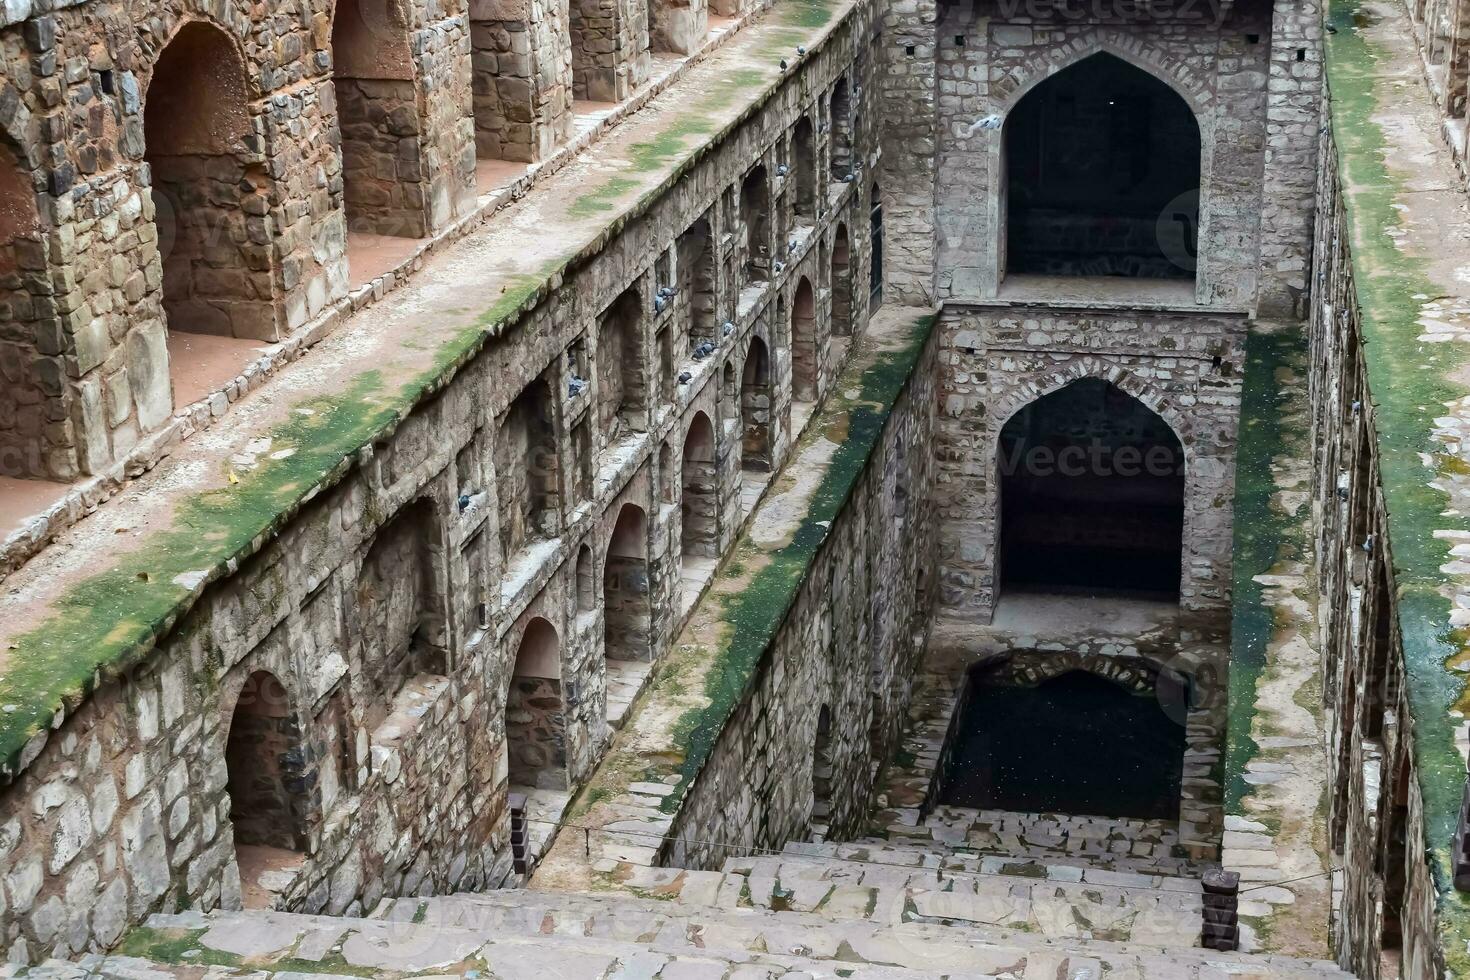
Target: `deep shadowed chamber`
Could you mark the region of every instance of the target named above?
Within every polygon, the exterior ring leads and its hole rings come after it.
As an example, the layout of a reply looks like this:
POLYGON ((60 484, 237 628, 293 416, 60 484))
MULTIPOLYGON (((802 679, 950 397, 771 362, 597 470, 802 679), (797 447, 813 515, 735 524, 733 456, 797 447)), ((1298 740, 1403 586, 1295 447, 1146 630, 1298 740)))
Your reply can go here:
POLYGON ((959 718, 951 732, 951 755, 938 796, 940 803, 981 809, 1178 820, 1185 728, 1168 715, 1154 694, 1134 694, 1116 683, 1087 672, 1073 670, 1032 687, 993 683, 982 674, 972 674, 959 718))
POLYGON ((1000 440, 1001 526, 1000 578, 1003 592, 1013 589, 1178 598, 1184 514, 1184 471, 1182 447, 1167 423, 1130 395, 1104 381, 1084 378, 1042 398, 1017 413, 1004 426, 1000 440))
POLYGON ((1036 86, 1016 105, 1005 125, 1007 244, 1007 273, 1193 279, 1197 234, 1201 147, 1199 130, 1189 105, 1166 84, 1114 56, 1097 53, 1036 86))

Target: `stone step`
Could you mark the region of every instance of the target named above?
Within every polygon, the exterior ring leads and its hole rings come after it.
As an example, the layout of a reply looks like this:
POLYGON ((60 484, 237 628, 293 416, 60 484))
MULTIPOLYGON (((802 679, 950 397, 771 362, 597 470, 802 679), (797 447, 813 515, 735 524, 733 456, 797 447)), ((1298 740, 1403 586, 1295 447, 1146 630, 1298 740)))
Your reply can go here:
POLYGON ((642 943, 659 955, 711 954, 723 949, 731 954, 787 953, 826 963, 817 974, 830 973, 831 963, 881 965, 926 973, 1021 977, 1083 977, 1082 967, 1092 966, 1094 978, 1216 978, 1230 976, 1322 978, 1344 976, 1334 965, 1189 948, 1165 949, 1157 946, 1041 936, 1023 931, 961 927, 923 922, 882 923, 869 918, 832 917, 818 913, 717 907, 727 875, 672 869, 646 869, 639 890, 659 898, 640 899, 617 893, 572 894, 519 890, 383 902, 376 914, 401 922, 469 930, 497 937, 530 936, 578 937, 616 943, 642 943))
MULTIPOLYGON (((952 872, 939 868, 798 854, 727 860, 724 871, 747 877, 746 900, 753 907, 815 912, 833 918, 864 918, 887 924, 916 921, 1024 931, 1050 938, 1084 938, 1185 947, 1199 946, 1202 926, 1202 904, 1199 883, 1181 879, 1151 879, 1095 869, 1060 868, 1035 876, 998 872, 952 872)), ((811 845, 816 849, 843 845, 811 845)))
POLYGON ((1179 848, 1177 829, 1168 821, 983 810, 943 805, 921 818, 917 809, 884 810, 886 821, 873 829, 873 839, 956 853, 994 853, 1052 861, 1061 859, 1082 866, 1182 875, 1199 872, 1197 867, 1179 848))
POLYGON ((879 838, 867 838, 852 842, 790 842, 782 852, 786 855, 909 868, 931 869, 944 872, 986 875, 999 875, 1130 888, 1152 888, 1200 894, 1202 887, 1198 878, 1145 871, 1117 871, 1049 854, 1015 857, 1006 855, 934 850, 879 838))
MULTIPOLYGON (((8 966, 2 974, 32 980, 80 980, 85 977, 138 980, 288 977, 381 977, 385 980, 423 974, 515 980, 577 980, 838 980, 1029 980, 1095 977, 1183 980, 1218 980, 1223 977, 1268 977, 1286 980, 1320 980, 1341 974, 1320 964, 1189 950, 1181 959, 1168 952, 1100 950, 1101 955, 1029 944, 962 943, 936 947, 928 931, 870 942, 859 923, 778 935, 771 926, 763 948, 740 948, 729 938, 709 945, 676 919, 669 920, 673 934, 663 942, 656 910, 644 924, 655 931, 633 941, 543 927, 531 934, 514 935, 432 921, 366 920, 255 911, 156 915, 126 938, 120 954, 87 956, 76 962, 51 961, 36 967, 8 966), (915 960, 927 955, 932 966, 918 969, 895 965, 894 957, 915 960)), ((733 921, 756 917, 761 913, 725 913, 733 921)))

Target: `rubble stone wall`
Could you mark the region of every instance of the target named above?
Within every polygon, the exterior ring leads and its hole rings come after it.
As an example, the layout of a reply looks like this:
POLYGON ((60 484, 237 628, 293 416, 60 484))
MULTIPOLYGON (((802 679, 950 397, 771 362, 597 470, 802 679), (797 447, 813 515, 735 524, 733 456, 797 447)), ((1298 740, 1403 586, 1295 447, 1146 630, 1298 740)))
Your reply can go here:
POLYGON ((1410 709, 1389 516, 1380 481, 1377 409, 1368 382, 1363 330, 1335 148, 1330 126, 1322 136, 1309 338, 1314 472, 1313 501, 1320 600, 1318 622, 1330 790, 1327 803, 1328 837, 1333 866, 1341 869, 1341 900, 1335 906, 1333 938, 1341 965, 1359 977, 1378 978, 1385 950, 1400 959, 1399 977, 1447 976, 1435 918, 1439 898, 1426 852, 1449 844, 1427 840, 1422 780, 1437 776, 1424 773, 1414 751, 1414 716, 1410 709))
POLYGON ((997 599, 996 565, 999 533, 998 441, 1005 422, 1024 406, 1081 378, 1100 378, 1138 399, 1168 424, 1185 450, 1185 517, 1180 594, 1182 608, 1217 618, 1229 608, 1234 465, 1246 325, 1245 317, 1183 314, 949 307, 939 325, 941 418, 936 427, 940 582, 938 602, 944 618, 987 622, 997 599))
MULTIPOLYGON (((510 874, 508 700, 517 655, 529 635, 557 661, 562 756, 535 773, 536 782, 578 784, 606 745, 603 575, 617 514, 631 501, 647 513, 649 636, 655 654, 663 654, 680 623, 681 479, 662 469, 679 467, 692 425, 714 432, 696 468, 716 504, 709 539, 720 554, 730 547, 742 518, 742 400, 736 383, 756 338, 769 347, 769 453, 778 468, 791 448, 791 296, 802 276, 826 292, 838 225, 847 229, 852 277, 866 281, 871 247, 865 196, 856 184, 822 183, 812 231, 786 250, 784 268, 755 290, 729 278, 738 248, 717 200, 734 200, 745 174, 763 164, 775 210, 793 206, 777 179, 796 120, 824 105, 839 80, 867 92, 872 81, 855 64, 870 42, 871 11, 858 7, 724 138, 711 143, 683 176, 614 228, 604 249, 567 273, 561 287, 345 466, 341 480, 280 521, 277 531, 161 634, 154 650, 119 679, 109 679, 29 749, 0 800, 0 877, 7 896, 0 924, 9 958, 34 959, 108 945, 153 910, 238 904, 241 899, 226 744, 247 680, 264 672, 279 681, 293 768, 290 779, 304 863, 278 901, 289 909, 338 913, 370 909, 380 897, 498 885, 510 874), (677 236, 706 215, 718 248, 714 301, 730 325, 704 357, 688 354, 688 304, 641 304, 629 335, 645 376, 652 376, 656 334, 674 338, 676 385, 661 386, 617 445, 595 422, 598 317, 627 289, 651 298, 675 270, 677 236), (547 381, 551 493, 541 529, 510 555, 501 547, 499 514, 522 503, 501 498, 495 436, 524 386, 547 381), (394 627, 380 630, 362 610, 379 610, 394 627), (576 574, 590 552, 592 575, 576 574)), ((325 70, 306 34, 270 49, 300 52, 301 62, 262 73, 269 84, 306 86, 252 105, 294 104, 312 139, 332 120, 325 70)), ((317 148, 285 145, 260 115, 272 158, 305 167, 317 148)), ((893 528, 870 514, 853 525, 874 539, 840 552, 856 564, 893 528)), ((877 587, 905 591, 908 577, 896 568, 871 576, 877 587)), ((874 608, 905 616, 908 599, 874 593, 874 608)), ((870 646, 854 636, 837 648, 865 660, 870 646)), ((878 150, 865 135, 854 151, 872 167, 878 150)), ((528 715, 526 730, 555 734, 557 725, 528 715)), ((826 386, 839 359, 818 358, 826 386)), ((530 700, 549 711, 553 698, 543 690, 530 700)), ((114 208, 136 193, 125 183, 114 208)))
POLYGON ((515 3, 492 0, 473 0, 470 6, 472 48, 475 139, 480 157, 530 162, 542 160, 571 135, 572 86, 570 36, 566 8, 548 0, 525 0, 515 3))
POLYGON ((707 761, 685 793, 657 862, 672 867, 717 869, 732 856, 808 838, 816 793, 813 776, 818 767, 830 764, 828 839, 844 840, 857 833, 869 811, 876 770, 897 746, 926 632, 934 526, 929 485, 935 470, 929 447, 935 423, 937 331, 929 339, 841 513, 809 565, 800 592, 770 642, 740 704, 722 728, 707 761), (830 740, 823 750, 817 727, 824 710, 830 717, 830 740))

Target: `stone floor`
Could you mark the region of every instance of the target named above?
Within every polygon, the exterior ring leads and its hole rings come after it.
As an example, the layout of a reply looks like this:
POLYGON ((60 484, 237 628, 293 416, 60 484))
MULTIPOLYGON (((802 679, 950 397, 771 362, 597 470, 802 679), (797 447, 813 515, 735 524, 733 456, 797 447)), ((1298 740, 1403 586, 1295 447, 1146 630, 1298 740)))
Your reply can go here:
POLYGON ((1166 946, 1198 900, 1198 893, 1036 877, 974 876, 974 882, 928 869, 900 869, 788 854, 773 863, 735 862, 727 873, 645 868, 629 875, 623 892, 572 895, 525 891, 386 901, 368 918, 339 918, 260 912, 157 915, 127 937, 117 955, 0 970, 5 976, 50 980, 108 977, 131 980, 222 980, 234 977, 491 977, 503 980, 776 980, 913 980, 948 977, 957 980, 1093 980, 1221 980, 1232 977, 1308 980, 1345 976, 1333 964, 1166 946), (1055 899, 1080 893, 1095 921, 1078 920, 1076 907, 1055 899), (1153 917, 1126 906, 1141 892, 1152 902, 1153 917), (1098 933, 1126 933, 1134 942, 1099 938, 1098 933))

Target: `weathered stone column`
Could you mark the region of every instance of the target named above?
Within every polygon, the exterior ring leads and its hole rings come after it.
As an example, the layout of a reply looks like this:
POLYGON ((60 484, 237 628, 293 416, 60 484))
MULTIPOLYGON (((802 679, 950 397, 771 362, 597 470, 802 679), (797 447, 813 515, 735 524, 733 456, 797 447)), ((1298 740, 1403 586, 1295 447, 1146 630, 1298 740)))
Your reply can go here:
POLYGON ((570 0, 569 11, 574 97, 579 100, 619 102, 627 98, 647 78, 651 62, 648 50, 646 8, 641 0, 570 0))
POLYGON ((479 157, 532 162, 544 159, 571 135, 572 66, 567 8, 555 0, 471 0, 469 11, 471 30, 475 140, 479 157))
POLYGON ((1318 0, 1281 0, 1274 6, 1267 104, 1267 128, 1261 221, 1261 273, 1257 309, 1262 316, 1304 316, 1315 210, 1317 150, 1322 84, 1322 46, 1321 7, 1318 0))
POLYGON ((936 209, 935 192, 937 129, 936 106, 936 32, 937 12, 935 0, 894 0, 885 13, 885 64, 880 67, 879 111, 885 121, 882 138, 883 166, 880 178, 884 204, 885 300, 899 304, 929 306, 935 298, 936 209))

